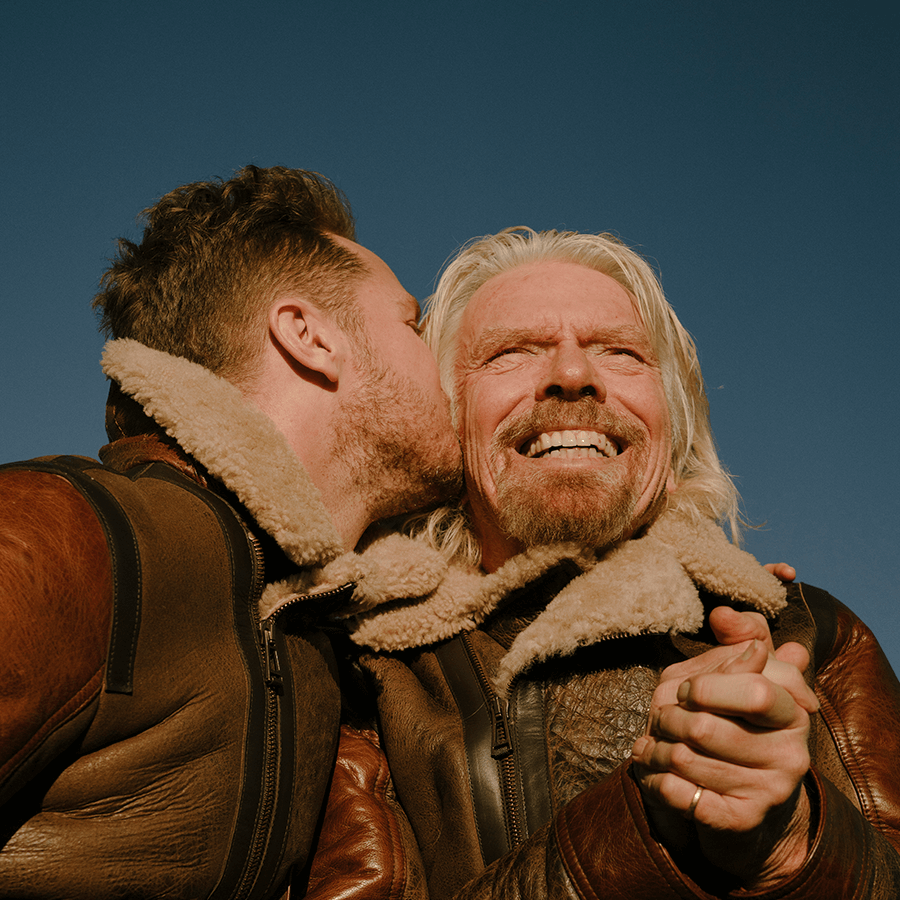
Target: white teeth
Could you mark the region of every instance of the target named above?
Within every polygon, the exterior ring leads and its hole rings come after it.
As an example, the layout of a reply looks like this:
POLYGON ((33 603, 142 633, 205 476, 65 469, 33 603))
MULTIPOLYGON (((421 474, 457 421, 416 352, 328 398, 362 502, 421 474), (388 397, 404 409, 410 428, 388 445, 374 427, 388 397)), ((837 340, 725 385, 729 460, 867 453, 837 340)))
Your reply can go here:
POLYGON ((618 447, 605 435, 594 431, 578 430, 566 430, 541 434, 528 445, 523 454, 529 459, 552 454, 559 458, 580 458, 601 456, 612 457, 618 455, 618 447))

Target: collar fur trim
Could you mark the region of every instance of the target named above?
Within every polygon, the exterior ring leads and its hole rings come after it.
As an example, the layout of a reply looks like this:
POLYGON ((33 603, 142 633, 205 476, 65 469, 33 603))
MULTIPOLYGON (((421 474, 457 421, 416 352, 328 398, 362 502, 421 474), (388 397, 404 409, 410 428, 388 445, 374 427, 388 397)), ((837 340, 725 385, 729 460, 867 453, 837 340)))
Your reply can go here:
POLYGON ((237 387, 196 363, 150 348, 134 340, 122 339, 106 343, 101 364, 106 375, 116 381, 183 449, 234 492, 264 530, 271 535, 296 565, 307 566, 328 562, 343 551, 340 539, 317 489, 283 435, 263 412, 245 400, 237 387))
POLYGON ((497 683, 503 690, 516 675, 538 661, 570 654, 578 648, 611 637, 644 633, 695 632, 703 625, 703 609, 697 587, 744 603, 770 617, 785 605, 786 588, 750 555, 731 544, 720 529, 709 520, 695 521, 679 513, 667 512, 641 537, 627 541, 600 556, 576 544, 539 547, 516 556, 492 574, 450 566, 437 552, 414 540, 392 535, 374 542, 363 555, 346 554, 321 570, 323 580, 357 581, 357 611, 352 628, 353 640, 376 650, 395 651, 429 644, 476 627, 513 591, 530 583, 564 559, 572 560, 582 570, 515 639, 500 668, 497 683))
POLYGON ((201 366, 123 338, 106 344, 102 367, 181 447, 233 491, 257 521, 304 571, 294 578, 267 586, 259 605, 264 618, 292 600, 355 582, 353 617, 348 620, 354 641, 377 650, 395 651, 434 643, 478 626, 513 590, 529 584, 563 560, 572 560, 582 572, 548 603, 544 611, 517 636, 503 662, 498 678, 501 689, 533 663, 615 635, 695 631, 702 625, 703 611, 697 590, 699 586, 772 615, 785 605, 785 588, 748 554, 733 546, 715 524, 667 511, 641 536, 600 555, 575 544, 534 548, 516 557, 492 574, 449 564, 441 554, 420 541, 392 533, 372 541, 365 551, 344 553, 337 532, 316 488, 282 435, 263 412, 246 402, 237 388, 201 366))

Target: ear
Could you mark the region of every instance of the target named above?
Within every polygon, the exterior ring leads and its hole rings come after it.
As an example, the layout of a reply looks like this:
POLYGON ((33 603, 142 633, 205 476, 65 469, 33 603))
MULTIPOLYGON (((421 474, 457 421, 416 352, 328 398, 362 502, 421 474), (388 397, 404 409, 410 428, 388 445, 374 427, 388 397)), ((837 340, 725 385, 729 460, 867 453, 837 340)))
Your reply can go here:
POLYGON ((330 316, 304 299, 294 296, 280 299, 270 308, 268 322, 272 339, 284 355, 303 368, 317 373, 330 383, 338 384, 346 357, 346 340, 343 333, 330 316))

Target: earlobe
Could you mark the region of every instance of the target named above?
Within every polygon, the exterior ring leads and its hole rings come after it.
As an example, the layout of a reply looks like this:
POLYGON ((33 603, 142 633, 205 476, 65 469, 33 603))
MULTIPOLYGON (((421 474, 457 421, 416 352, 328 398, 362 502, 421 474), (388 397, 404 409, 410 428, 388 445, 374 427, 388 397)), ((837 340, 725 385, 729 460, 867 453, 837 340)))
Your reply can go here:
POLYGON ((293 298, 279 301, 269 311, 269 327, 272 340, 280 349, 282 354, 304 369, 317 373, 329 382, 336 384, 340 377, 342 356, 339 330, 332 320, 307 301, 293 298))

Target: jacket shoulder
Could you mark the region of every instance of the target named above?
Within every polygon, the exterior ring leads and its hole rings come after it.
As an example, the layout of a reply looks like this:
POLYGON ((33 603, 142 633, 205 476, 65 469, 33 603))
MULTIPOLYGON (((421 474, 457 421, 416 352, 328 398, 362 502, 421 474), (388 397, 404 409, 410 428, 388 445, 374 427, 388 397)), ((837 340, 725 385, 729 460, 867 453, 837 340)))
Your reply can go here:
POLYGON ((91 504, 71 482, 38 461, 0 468, 0 633, 3 645, 0 654, 0 719, 4 724, 0 746, 0 792, 6 795, 6 781, 15 772, 24 777, 19 765, 26 759, 35 766, 41 762, 31 754, 55 735, 63 742, 79 718, 90 709, 100 691, 107 652, 112 606, 112 573, 105 532, 91 504))
POLYGON ((814 757, 817 768, 843 791, 870 822, 900 851, 900 780, 896 776, 896 762, 900 755, 900 684, 874 634, 850 608, 823 590, 799 583, 791 592, 791 597, 808 609, 818 628, 815 650, 815 690, 820 703, 820 719, 824 728, 819 728, 814 757))

